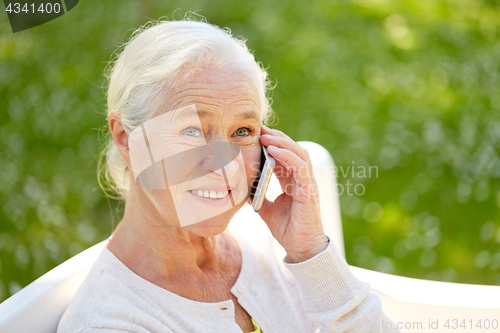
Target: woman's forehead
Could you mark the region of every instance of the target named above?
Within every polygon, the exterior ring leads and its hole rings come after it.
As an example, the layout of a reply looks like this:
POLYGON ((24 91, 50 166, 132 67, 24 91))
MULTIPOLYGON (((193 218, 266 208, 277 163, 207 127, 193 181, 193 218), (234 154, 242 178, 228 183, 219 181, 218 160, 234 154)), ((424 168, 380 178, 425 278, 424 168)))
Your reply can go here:
POLYGON ((260 115, 254 107, 237 107, 226 114, 221 114, 220 111, 215 108, 206 108, 202 106, 196 106, 196 104, 192 104, 174 109, 161 114, 162 118, 168 119, 168 122, 172 124, 181 123, 195 119, 204 120, 216 120, 223 117, 227 119, 241 121, 251 121, 259 123, 261 122, 260 115))
POLYGON ((218 112, 228 112, 232 113, 236 111, 243 114, 247 118, 261 118, 261 97, 257 89, 242 71, 222 71, 211 69, 200 71, 184 80, 179 84, 172 88, 166 93, 160 113, 172 111, 191 105, 195 105, 200 116, 206 117, 213 116, 218 112))

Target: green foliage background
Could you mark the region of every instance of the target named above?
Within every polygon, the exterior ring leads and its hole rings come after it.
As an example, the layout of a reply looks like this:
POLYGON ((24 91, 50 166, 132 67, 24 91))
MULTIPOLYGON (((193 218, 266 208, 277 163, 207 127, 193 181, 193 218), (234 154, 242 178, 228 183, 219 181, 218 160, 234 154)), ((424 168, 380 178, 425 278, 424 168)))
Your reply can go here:
POLYGON ((187 0, 179 1, 85 0, 64 16, 38 27, 12 35, 5 13, 0 24, 0 255, 0 302, 68 258, 109 236, 120 219, 122 205, 104 197, 97 183, 96 168, 98 152, 103 144, 99 129, 106 125, 103 70, 117 46, 126 40, 135 29, 149 20, 163 16, 180 19, 186 11, 193 10, 205 16, 209 22, 232 29, 233 33, 246 39, 277 85, 273 93, 274 109, 281 119, 276 126, 294 139, 318 142, 329 150, 338 165, 344 235, 348 262, 353 265, 410 277, 478 284, 500 284, 500 96, 499 92, 500 26, 500 5, 494 0, 381 0, 243 1, 227 0, 214 2, 187 0), (378 168, 371 175, 358 172, 370 166, 378 168))

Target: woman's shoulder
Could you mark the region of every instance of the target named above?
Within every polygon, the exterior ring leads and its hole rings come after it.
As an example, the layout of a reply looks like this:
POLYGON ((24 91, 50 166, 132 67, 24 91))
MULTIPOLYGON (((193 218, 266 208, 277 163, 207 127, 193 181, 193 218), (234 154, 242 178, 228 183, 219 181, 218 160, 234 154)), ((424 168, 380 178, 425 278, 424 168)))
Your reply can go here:
POLYGON ((126 323, 133 313, 136 315, 141 311, 139 305, 141 300, 139 296, 135 294, 123 277, 123 272, 119 266, 112 260, 111 252, 105 247, 80 286, 65 311, 59 323, 58 329, 57 333, 66 332, 80 332, 93 327, 116 329, 120 327, 127 329, 131 327, 126 323))

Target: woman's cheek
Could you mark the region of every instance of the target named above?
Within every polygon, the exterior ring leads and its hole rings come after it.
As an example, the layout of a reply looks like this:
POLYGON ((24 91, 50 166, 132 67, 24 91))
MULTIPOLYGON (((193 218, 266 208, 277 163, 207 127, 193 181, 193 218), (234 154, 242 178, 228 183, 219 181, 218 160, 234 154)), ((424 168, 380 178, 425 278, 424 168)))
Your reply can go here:
POLYGON ((246 147, 241 148, 243 158, 245 162, 245 167, 247 178, 247 182, 250 186, 250 182, 257 177, 260 167, 261 148, 260 144, 256 147, 252 146, 246 147))

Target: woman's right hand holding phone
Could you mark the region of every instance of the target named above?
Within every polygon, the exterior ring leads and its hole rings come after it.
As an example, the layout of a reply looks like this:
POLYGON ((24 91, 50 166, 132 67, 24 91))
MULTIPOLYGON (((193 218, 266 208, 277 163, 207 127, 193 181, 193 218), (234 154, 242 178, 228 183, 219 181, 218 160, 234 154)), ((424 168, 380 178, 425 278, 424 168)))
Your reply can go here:
POLYGON ((295 263, 307 260, 325 250, 329 241, 324 231, 321 219, 318 187, 314 177, 312 164, 307 150, 301 146, 281 131, 262 125, 260 141, 267 148, 268 152, 276 161, 274 173, 278 180, 284 193, 277 197, 273 203, 265 198, 259 214, 268 226, 272 234, 288 253, 288 262, 295 263))

